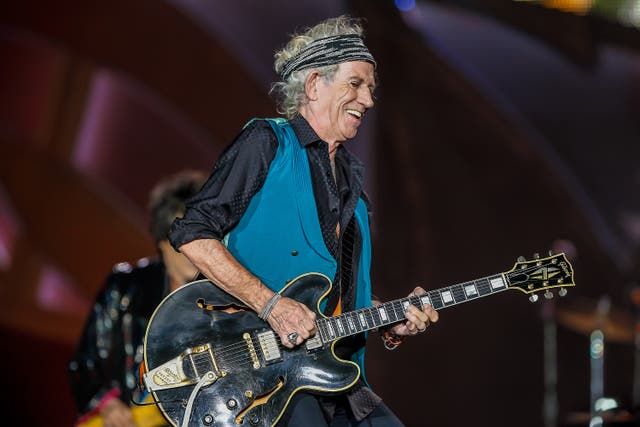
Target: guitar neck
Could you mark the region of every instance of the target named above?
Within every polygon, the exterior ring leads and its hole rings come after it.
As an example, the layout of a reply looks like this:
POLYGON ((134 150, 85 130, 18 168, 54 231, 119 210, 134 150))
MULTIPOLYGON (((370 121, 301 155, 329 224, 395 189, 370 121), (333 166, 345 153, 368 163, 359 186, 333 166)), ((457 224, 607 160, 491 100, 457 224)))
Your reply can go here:
POLYGON ((359 333, 386 326, 406 319, 405 312, 410 304, 420 308, 427 304, 438 310, 504 291, 509 287, 508 280, 505 273, 495 275, 434 290, 429 291, 422 295, 407 297, 383 303, 378 305, 344 313, 333 317, 318 319, 316 324, 323 342, 328 342, 359 333))

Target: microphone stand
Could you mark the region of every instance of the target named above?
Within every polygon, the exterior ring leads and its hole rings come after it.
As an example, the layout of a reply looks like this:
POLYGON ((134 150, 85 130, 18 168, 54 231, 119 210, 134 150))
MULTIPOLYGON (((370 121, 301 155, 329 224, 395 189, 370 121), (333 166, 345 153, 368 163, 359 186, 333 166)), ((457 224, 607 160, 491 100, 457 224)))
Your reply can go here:
POLYGON ((555 319, 555 306, 553 300, 546 298, 542 306, 543 330, 544 368, 544 396, 543 411, 544 427, 557 427, 558 423, 557 366, 557 327, 555 319))
POLYGON ((635 287, 631 293, 631 299, 635 314, 634 335, 634 363, 632 395, 632 409, 634 413, 640 413, 640 287, 635 287))
POLYGON ((599 299, 597 310, 597 328, 590 334, 590 355, 591 359, 590 368, 591 368, 590 383, 591 400, 590 405, 590 420, 589 427, 598 427, 603 425, 603 418, 599 414, 599 409, 597 406, 598 400, 603 397, 604 393, 604 335, 602 331, 606 317, 610 309, 610 300, 608 296, 604 296, 599 299))

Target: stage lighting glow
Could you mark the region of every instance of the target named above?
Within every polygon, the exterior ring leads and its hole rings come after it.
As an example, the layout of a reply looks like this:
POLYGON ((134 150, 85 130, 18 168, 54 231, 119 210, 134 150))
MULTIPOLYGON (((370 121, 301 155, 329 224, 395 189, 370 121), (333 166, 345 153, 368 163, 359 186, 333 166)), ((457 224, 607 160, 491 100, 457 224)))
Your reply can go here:
POLYGON ((626 26, 634 26, 640 29, 640 0, 512 0, 518 3, 529 3, 580 15, 586 15, 591 14, 602 17, 611 21, 616 21, 626 26))
POLYGON ((622 23, 630 26, 634 26, 640 28, 640 0, 626 0, 618 10, 618 18, 622 23))
POLYGON ((11 266, 14 248, 21 232, 22 225, 7 192, 4 187, 0 183, 0 271, 7 270, 11 266))
POLYGON ((45 262, 42 266, 38 283, 36 297, 38 305, 42 309, 54 312, 71 313, 87 313, 91 305, 90 301, 78 292, 72 279, 52 264, 45 262))
POLYGON ((543 0, 543 5, 547 7, 552 8, 558 9, 564 11, 583 15, 588 13, 594 5, 594 0, 543 0))
POLYGON ((413 10, 415 8, 416 4, 415 0, 394 0, 395 6, 400 10, 405 12, 413 10))

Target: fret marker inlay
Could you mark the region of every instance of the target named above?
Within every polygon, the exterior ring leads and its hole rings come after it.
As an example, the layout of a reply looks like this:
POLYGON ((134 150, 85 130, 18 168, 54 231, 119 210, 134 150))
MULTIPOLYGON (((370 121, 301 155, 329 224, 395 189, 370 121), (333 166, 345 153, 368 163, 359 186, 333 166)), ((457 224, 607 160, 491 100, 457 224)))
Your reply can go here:
POLYGON ((498 277, 498 278, 491 279, 490 283, 492 289, 495 289, 499 288, 504 287, 504 283, 502 279, 503 278, 498 277))
POLYGON ((361 311, 358 315, 360 319, 361 324, 365 326, 363 327, 368 327, 368 324, 364 315, 361 311))
POLYGON ((331 322, 327 322, 327 325, 329 330, 329 334, 330 338, 334 338, 335 337, 335 333, 332 325, 331 322))
POLYGON ((452 295, 450 291, 443 291, 442 294, 442 296, 444 303, 449 303, 453 301, 453 299, 452 295))
POLYGON ((388 319, 387 314, 385 309, 381 307, 381 308, 378 309, 379 312, 382 320, 385 321, 388 319))
POLYGON ((347 322, 351 331, 356 331, 356 327, 351 317, 347 317, 347 322))
POLYGON ((469 296, 476 295, 477 293, 476 287, 473 285, 466 285, 465 288, 466 295, 469 296))

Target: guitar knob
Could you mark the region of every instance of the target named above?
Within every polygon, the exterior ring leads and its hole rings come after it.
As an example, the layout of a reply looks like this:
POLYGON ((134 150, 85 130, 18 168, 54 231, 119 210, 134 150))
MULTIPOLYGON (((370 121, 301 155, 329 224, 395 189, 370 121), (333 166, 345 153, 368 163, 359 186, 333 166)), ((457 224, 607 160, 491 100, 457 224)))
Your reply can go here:
POLYGON ((208 426, 212 425, 214 421, 214 417, 210 414, 206 414, 202 419, 204 425, 208 426))
POLYGON ((522 262, 521 263, 526 261, 526 260, 523 256, 519 256, 517 259, 518 262, 522 262))
POLYGON ((548 290, 547 290, 544 295, 546 299, 552 299, 554 295, 553 293, 548 290))
POLYGON ((260 423, 260 419, 258 415, 256 414, 252 414, 249 419, 249 423, 254 426, 259 424, 260 423))
POLYGON ((529 298, 530 302, 535 303, 538 299, 539 298, 537 294, 531 294, 529 298))
POLYGON ((568 292, 566 289, 567 288, 560 288, 560 291, 559 289, 558 294, 562 297, 566 296, 568 292))

